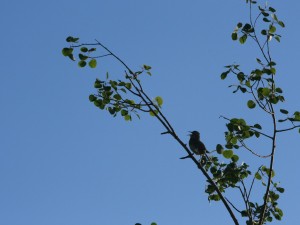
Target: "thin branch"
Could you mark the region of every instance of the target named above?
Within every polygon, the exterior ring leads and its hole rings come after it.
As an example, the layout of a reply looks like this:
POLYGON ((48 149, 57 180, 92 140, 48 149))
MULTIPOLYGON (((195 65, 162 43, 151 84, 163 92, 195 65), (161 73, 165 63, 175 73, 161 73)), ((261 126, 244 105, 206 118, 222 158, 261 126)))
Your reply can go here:
POLYGON ((245 149, 246 149, 256 156, 262 158, 267 158, 271 156, 272 156, 272 154, 266 155, 267 156, 261 155, 260 155, 256 153, 246 145, 242 139, 239 139, 239 141, 245 149))
POLYGON ((283 132, 295 129, 296 128, 300 128, 300 125, 298 125, 290 128, 278 130, 275 132, 283 132))
POLYGON ((228 202, 237 212, 242 213, 242 211, 236 208, 233 204, 229 199, 225 197, 226 201, 228 201, 228 202))

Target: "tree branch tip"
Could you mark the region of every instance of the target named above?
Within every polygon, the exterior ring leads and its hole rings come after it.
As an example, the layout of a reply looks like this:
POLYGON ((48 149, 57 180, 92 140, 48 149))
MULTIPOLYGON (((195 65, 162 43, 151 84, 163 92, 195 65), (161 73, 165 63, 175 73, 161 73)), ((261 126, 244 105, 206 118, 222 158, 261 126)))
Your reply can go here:
POLYGON ((164 131, 166 132, 162 132, 161 135, 167 134, 171 134, 170 133, 169 131, 164 131))

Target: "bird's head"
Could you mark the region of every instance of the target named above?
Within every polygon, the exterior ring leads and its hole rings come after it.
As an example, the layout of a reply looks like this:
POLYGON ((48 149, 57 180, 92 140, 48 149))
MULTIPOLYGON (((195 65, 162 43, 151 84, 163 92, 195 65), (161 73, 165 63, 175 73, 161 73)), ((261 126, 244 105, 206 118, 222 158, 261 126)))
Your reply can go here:
POLYGON ((199 139, 200 137, 200 133, 197 131, 188 131, 190 132, 189 136, 193 138, 199 139))

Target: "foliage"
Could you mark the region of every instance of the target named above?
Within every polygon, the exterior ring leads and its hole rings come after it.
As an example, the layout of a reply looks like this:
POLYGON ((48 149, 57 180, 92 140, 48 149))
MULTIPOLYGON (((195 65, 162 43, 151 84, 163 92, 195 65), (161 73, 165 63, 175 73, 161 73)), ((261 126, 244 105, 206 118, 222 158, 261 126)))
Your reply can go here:
POLYGON ((221 116, 226 122, 225 143, 216 145, 216 150, 200 160, 196 159, 188 147, 177 135, 171 124, 162 112, 163 99, 160 95, 152 99, 144 90, 142 84, 143 75, 151 76, 151 66, 143 65, 139 71, 133 71, 117 56, 97 40, 93 43, 79 43, 79 38, 69 36, 66 40, 71 46, 63 48, 62 54, 75 62, 74 49, 78 58, 78 66, 82 68, 88 66, 95 69, 98 65, 98 60, 103 57, 112 57, 124 66, 126 70, 122 79, 111 79, 108 72, 105 79, 96 79, 94 86, 96 93, 89 96, 89 100, 99 109, 108 111, 113 117, 120 115, 127 121, 131 121, 135 117, 140 118, 140 113, 147 113, 157 119, 166 130, 163 134, 169 134, 177 141, 188 154, 187 158, 192 160, 207 179, 206 191, 209 201, 222 201, 235 224, 239 223, 234 211, 246 218, 246 224, 264 224, 274 219, 281 220, 283 215, 282 211, 278 206, 278 200, 284 189, 277 183, 273 181, 275 175, 274 168, 274 162, 277 133, 289 131, 300 127, 296 122, 300 122, 300 111, 292 113, 282 108, 278 109, 277 105, 284 103, 283 90, 276 84, 276 62, 271 58, 270 45, 273 38, 279 43, 282 37, 278 32, 279 28, 284 28, 285 24, 278 17, 274 8, 266 5, 262 6, 255 1, 247 0, 249 11, 249 21, 245 23, 239 22, 231 35, 232 40, 244 44, 251 39, 259 48, 261 55, 256 61, 256 65, 250 72, 243 72, 238 64, 232 64, 225 66, 225 70, 221 75, 222 80, 229 78, 235 81, 229 87, 234 88, 233 93, 247 95, 249 100, 245 103, 250 110, 258 108, 271 118, 272 133, 264 132, 263 126, 259 123, 249 124, 245 118, 229 118, 221 116), (263 165, 251 171, 248 164, 239 162, 238 149, 244 149, 250 152, 253 157, 265 158, 267 166, 263 165), (249 146, 249 140, 260 138, 270 140, 270 155, 260 155, 258 151, 249 146), (245 206, 240 210, 227 198, 222 194, 228 189, 237 190, 245 206), (265 192, 262 196, 262 203, 252 202, 251 195, 254 186, 260 184, 265 192), (97 47, 104 49, 107 53, 102 55, 96 55, 97 47), (279 129, 279 125, 288 123, 287 128, 279 129), (257 16, 252 16, 255 12, 253 8, 257 8, 257 16), (250 186, 245 183, 250 180, 250 186), (258 24, 264 28, 258 28, 258 24))

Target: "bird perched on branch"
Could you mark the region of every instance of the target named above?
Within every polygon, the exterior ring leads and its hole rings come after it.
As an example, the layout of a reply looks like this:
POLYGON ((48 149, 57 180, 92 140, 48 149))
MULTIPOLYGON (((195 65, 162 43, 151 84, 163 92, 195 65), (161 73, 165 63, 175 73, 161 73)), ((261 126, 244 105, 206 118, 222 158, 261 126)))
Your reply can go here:
MULTIPOLYGON (((197 131, 190 131, 190 135, 189 133, 190 138, 189 142, 189 146, 192 152, 197 155, 201 155, 202 157, 201 162, 204 163, 205 163, 208 158, 209 160, 209 158, 206 153, 210 153, 206 148, 203 142, 200 141, 200 133, 197 131)), ((179 158, 182 159, 190 158, 192 156, 190 155, 187 156, 179 158)))
POLYGON ((190 135, 189 146, 192 151, 197 155, 203 155, 208 152, 203 142, 200 141, 200 133, 197 131, 192 131, 190 135))

